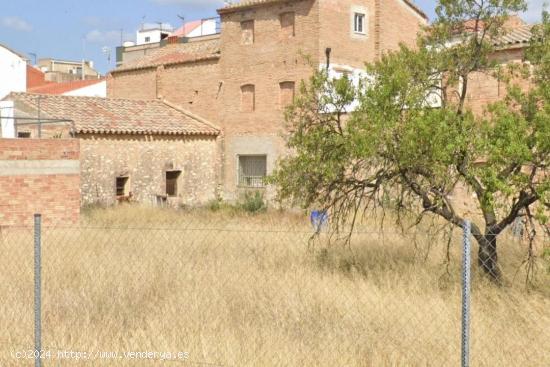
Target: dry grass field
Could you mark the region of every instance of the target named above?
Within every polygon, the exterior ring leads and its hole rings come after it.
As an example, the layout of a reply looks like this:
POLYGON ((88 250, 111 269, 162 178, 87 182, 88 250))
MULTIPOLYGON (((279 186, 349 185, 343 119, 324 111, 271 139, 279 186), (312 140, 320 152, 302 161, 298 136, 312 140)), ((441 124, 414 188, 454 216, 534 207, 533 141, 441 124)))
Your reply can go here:
MULTIPOLYGON (((446 243, 441 236, 418 235, 416 241, 387 225, 382 233, 377 225, 367 223, 354 238, 350 249, 338 247, 325 248, 323 237, 308 248, 311 227, 304 215, 273 212, 252 216, 234 212, 182 211, 124 207, 88 211, 80 226, 43 229, 43 349, 51 351, 51 357, 44 360, 44 366, 332 366, 458 366, 460 361, 460 232, 451 242, 451 263, 445 267, 446 243), (187 352, 186 360, 136 359, 122 353, 131 352, 187 352), (59 359, 58 351, 87 352, 90 359, 59 359), (96 352, 119 352, 115 359, 97 358, 96 352)), ((540 258, 533 291, 525 291, 525 272, 520 266, 526 254, 525 244, 511 238, 501 240, 501 257, 507 284, 499 289, 473 272, 471 354, 472 366, 550 366, 550 276, 540 258)), ((33 348, 33 287, 32 228, 15 228, 0 231, 0 366, 32 366, 34 361, 15 358, 15 352, 33 348)))

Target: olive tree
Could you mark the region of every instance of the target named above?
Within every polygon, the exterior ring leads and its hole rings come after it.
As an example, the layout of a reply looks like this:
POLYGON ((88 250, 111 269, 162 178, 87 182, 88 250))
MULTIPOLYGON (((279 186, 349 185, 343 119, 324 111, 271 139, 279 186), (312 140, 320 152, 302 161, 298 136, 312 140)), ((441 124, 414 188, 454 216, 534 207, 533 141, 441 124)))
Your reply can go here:
POLYGON ((478 264, 490 278, 498 281, 501 276, 497 254, 497 237, 520 216, 543 223, 548 220, 550 200, 550 179, 548 172, 550 153, 549 18, 545 14, 543 23, 533 30, 534 37, 526 56, 529 63, 511 68, 498 68, 492 57, 498 40, 507 29, 503 26, 509 15, 527 8, 522 0, 440 0, 437 6, 437 19, 419 38, 416 47, 400 46, 399 50, 385 54, 377 61, 366 65, 366 75, 358 85, 347 78, 330 79, 325 71, 318 71, 301 89, 294 103, 287 111, 289 155, 281 160, 271 179, 277 185, 279 198, 306 207, 321 207, 330 211, 336 228, 346 225, 352 229, 360 213, 380 206, 388 197, 397 213, 412 212, 419 221, 427 215, 442 218, 445 224, 461 227, 467 218, 458 212, 452 195, 460 186, 475 194, 474 204, 482 216, 472 224, 472 234, 479 245, 478 264), (509 82, 506 98, 487 106, 484 114, 473 113, 467 103, 472 73, 499 73, 500 78, 509 82), (531 89, 521 88, 515 82, 523 77, 530 81, 531 89))

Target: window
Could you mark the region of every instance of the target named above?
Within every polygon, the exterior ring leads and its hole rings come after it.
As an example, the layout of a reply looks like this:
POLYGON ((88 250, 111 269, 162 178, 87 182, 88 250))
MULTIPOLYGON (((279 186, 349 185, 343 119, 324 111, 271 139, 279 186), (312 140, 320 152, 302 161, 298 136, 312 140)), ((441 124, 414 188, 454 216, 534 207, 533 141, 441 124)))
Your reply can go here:
POLYGON ((252 20, 248 20, 250 21, 245 21, 241 22, 241 44, 246 45, 250 45, 254 43, 254 21, 252 20))
POLYGON ((354 13, 354 32, 356 33, 365 34, 365 14, 363 13, 354 13))
POLYGON ((178 180, 181 174, 181 171, 166 171, 166 196, 173 197, 174 197, 178 195, 178 180))
POLYGON ((29 138, 31 137, 31 133, 29 132, 18 132, 17 136, 19 137, 17 138, 29 138))
POLYGON ((116 180, 116 196, 119 197, 124 196, 128 196, 129 192, 128 187, 129 177, 117 177, 116 180))
POLYGON ((282 39, 286 39, 291 38, 295 36, 295 13, 291 12, 287 12, 289 13, 284 13, 280 15, 281 33, 281 35, 282 39))
POLYGON ((254 187, 256 188, 265 186, 265 178, 267 174, 267 156, 263 155, 252 155, 248 156, 239 156, 239 173, 238 178, 239 182, 239 186, 244 187, 254 187))
POLYGON ((152 40, 151 39, 150 37, 145 37, 145 42, 148 43, 152 40))
POLYGON ((290 81, 286 81, 288 82, 284 82, 280 83, 280 106, 284 108, 288 106, 293 103, 295 94, 295 83, 290 81))
POLYGON ((255 86, 250 84, 249 85, 245 85, 241 87, 241 111, 244 112, 253 112, 255 109, 255 86))

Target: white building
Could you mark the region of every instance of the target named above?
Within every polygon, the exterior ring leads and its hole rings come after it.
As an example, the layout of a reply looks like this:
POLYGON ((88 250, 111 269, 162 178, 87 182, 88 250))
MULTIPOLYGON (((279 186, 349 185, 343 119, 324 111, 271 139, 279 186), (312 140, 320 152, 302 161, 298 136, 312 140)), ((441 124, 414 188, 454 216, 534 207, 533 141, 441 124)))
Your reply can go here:
POLYGON ((102 79, 81 80, 59 83, 50 82, 39 86, 28 89, 28 92, 33 94, 54 95, 76 96, 97 97, 105 98, 107 93, 107 86, 105 78, 100 78, 102 79))
POLYGON ((26 78, 27 66, 27 61, 24 56, 12 50, 5 46, 0 44, 0 100, 11 92, 25 92, 27 80, 26 78))
POLYGON ((81 96, 94 97, 98 97, 107 98, 107 84, 105 79, 101 79, 95 83, 80 87, 80 88, 69 91, 61 94, 67 96, 81 96))
POLYGON ((208 19, 202 19, 189 22, 185 24, 179 28, 171 34, 172 36, 185 37, 191 38, 212 35, 218 33, 218 22, 219 18, 210 18, 208 19))
POLYGON ((173 30, 172 26, 168 24, 161 24, 156 26, 148 25, 144 25, 141 29, 136 32, 136 45, 142 45, 147 44, 158 43, 168 37, 172 34, 173 30))

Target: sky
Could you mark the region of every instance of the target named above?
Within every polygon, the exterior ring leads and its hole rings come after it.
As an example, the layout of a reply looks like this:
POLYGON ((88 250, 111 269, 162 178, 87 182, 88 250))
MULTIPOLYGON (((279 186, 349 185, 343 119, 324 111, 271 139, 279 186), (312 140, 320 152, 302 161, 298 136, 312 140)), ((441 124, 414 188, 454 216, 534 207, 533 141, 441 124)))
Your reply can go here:
MULTIPOLYGON (((178 16, 182 16, 187 20, 192 20, 216 16, 216 9, 223 6, 224 0, 93 0, 89 1, 75 0, 52 0, 48 1, 30 0, 0 0, 2 7, 0 14, 0 43, 29 57, 32 62, 36 58, 52 58, 74 60, 93 60, 98 70, 103 74, 115 67, 115 48, 120 45, 121 38, 125 41, 135 41, 135 32, 142 23, 166 22, 176 27, 182 23, 178 16), (111 49, 111 58, 110 63, 105 48, 111 49)), ((528 0, 529 9, 523 16, 526 21, 533 22, 539 20, 545 0, 528 0)), ((416 0, 417 4, 433 19, 435 2, 428 0, 416 0)))

